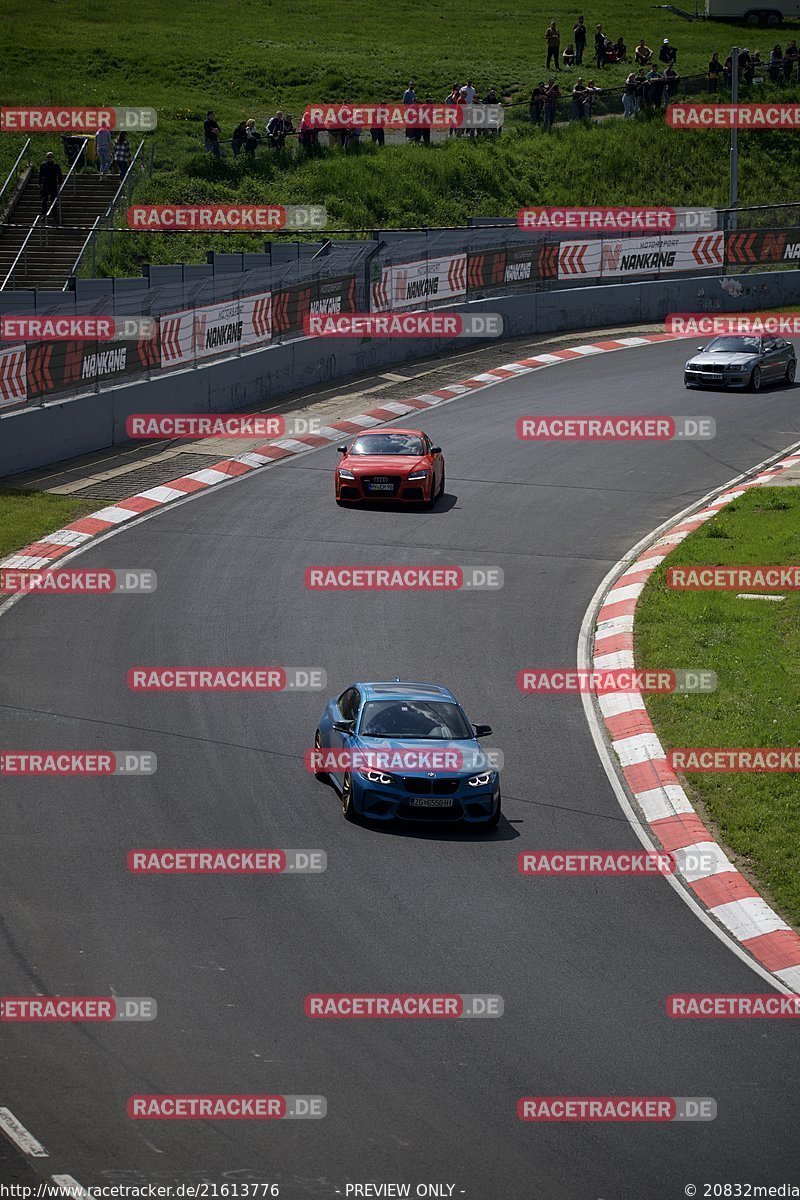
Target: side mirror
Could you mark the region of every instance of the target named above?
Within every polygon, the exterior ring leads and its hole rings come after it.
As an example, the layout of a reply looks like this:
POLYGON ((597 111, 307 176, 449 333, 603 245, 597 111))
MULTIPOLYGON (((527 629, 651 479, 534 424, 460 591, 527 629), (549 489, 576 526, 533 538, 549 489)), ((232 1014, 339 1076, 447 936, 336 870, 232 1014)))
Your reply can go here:
POLYGON ((438 454, 442 453, 442 448, 438 446, 433 446, 431 449, 431 454, 438 454))
POLYGON ((698 346, 697 349, 698 352, 700 352, 704 351, 705 347, 703 346, 698 346))
POLYGON ((474 724, 473 727, 475 731, 475 737, 479 738, 491 735, 493 731, 491 725, 481 724, 474 724))
POLYGON ((355 721, 338 720, 333 722, 333 729, 340 733, 351 734, 355 728, 355 721))
POLYGON ((336 447, 337 452, 343 455, 347 453, 347 446, 343 444, 336 447))

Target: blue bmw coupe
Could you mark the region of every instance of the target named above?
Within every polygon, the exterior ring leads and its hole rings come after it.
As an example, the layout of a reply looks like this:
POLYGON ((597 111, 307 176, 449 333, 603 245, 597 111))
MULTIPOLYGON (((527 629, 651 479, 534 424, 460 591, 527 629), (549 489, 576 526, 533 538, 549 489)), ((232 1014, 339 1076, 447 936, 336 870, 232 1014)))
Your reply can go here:
POLYGON ((442 686, 398 681, 355 683, 326 705, 315 735, 313 766, 318 779, 331 783, 340 796, 344 815, 349 821, 420 821, 479 826, 496 826, 502 813, 499 774, 477 740, 493 733, 489 725, 471 725, 452 692, 442 686))

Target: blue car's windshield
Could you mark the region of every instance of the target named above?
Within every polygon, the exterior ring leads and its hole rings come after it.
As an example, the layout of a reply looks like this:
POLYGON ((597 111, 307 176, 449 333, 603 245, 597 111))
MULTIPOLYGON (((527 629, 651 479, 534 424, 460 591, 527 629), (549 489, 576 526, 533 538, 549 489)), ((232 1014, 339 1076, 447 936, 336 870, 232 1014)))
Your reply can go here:
POLYGON ((350 450, 350 455, 398 455, 419 457, 423 455, 424 451, 421 438, 415 435, 398 433, 382 433, 357 437, 350 450))
POLYGON ((761 348, 761 339, 756 337, 720 336, 713 339, 706 347, 706 352, 760 353, 761 348))
POLYGON ((361 737, 443 740, 471 739, 474 734, 461 709, 453 703, 441 701, 407 700, 392 699, 366 702, 363 709, 359 733, 361 737))

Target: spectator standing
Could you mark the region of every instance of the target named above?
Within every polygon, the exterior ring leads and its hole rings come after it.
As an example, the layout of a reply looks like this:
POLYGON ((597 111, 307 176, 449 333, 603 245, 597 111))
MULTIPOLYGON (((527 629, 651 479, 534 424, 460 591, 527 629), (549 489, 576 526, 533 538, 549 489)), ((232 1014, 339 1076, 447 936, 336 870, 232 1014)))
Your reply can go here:
POLYGON ((594 102, 596 98, 602 90, 596 85, 594 80, 590 79, 586 86, 586 95, 584 109, 584 115, 587 119, 591 118, 594 102))
MULTIPOLYGON (((299 144, 303 149, 308 150, 318 145, 318 131, 311 126, 309 110, 305 110, 303 114, 300 125, 298 135, 299 144)), ((260 139, 260 135, 256 135, 260 139)))
POLYGON ((645 97, 645 105, 649 108, 660 109, 662 102, 664 83, 663 78, 657 66, 653 64, 645 77, 646 80, 644 93, 645 97))
POLYGON ((776 44, 770 54, 768 71, 770 80, 775 83, 781 82, 784 78, 784 58, 781 46, 776 44))
POLYGON ((644 104, 645 78, 644 68, 640 67, 634 78, 634 87, 635 113, 641 112, 644 104))
POLYGON ((572 89, 572 98, 571 119, 583 119, 585 115, 585 104, 587 93, 587 89, 582 77, 579 77, 572 89))
POLYGON ((573 39, 575 50, 575 60, 577 67, 582 65, 586 45, 587 35, 587 31, 584 21, 584 17, 580 15, 573 29, 573 39))
POLYGON ((529 102, 529 112, 531 121, 534 125, 539 124, 542 119, 545 94, 545 86, 544 82, 540 82, 533 90, 529 102))
POLYGON ((659 59, 663 64, 675 63, 677 59, 677 49, 671 45, 668 38, 664 38, 659 51, 659 59))
POLYGON ((219 139, 221 131, 213 110, 208 110, 206 118, 204 122, 204 142, 206 152, 214 154, 217 157, 221 157, 221 149, 219 139))
POLYGON ((105 180, 108 171, 111 165, 111 132, 106 128, 100 128, 95 134, 95 143, 101 180, 105 180))
POLYGON ((726 88, 730 88, 732 79, 732 56, 728 54, 723 67, 723 80, 726 88))
MULTIPOLYGON (((418 142, 430 144, 431 140, 431 129, 428 124, 419 130, 418 142)), ((431 106, 434 102, 432 97, 426 97, 424 103, 431 106)))
POLYGON ((238 156, 245 144, 247 133, 247 121, 242 121, 234 129, 231 140, 231 145, 234 156, 238 156))
POLYGON ((288 133, 293 131, 291 123, 286 121, 282 110, 277 110, 275 114, 266 124, 265 129, 268 140, 269 149, 282 150, 285 144, 285 139, 288 133))
POLYGON ((635 96, 635 81, 636 77, 634 72, 630 72, 627 76, 623 91, 622 101, 623 105, 623 113, 625 118, 633 117, 636 111, 635 96))
POLYGON ((602 29, 602 24, 597 24, 594 35, 595 55, 595 60, 597 67, 602 69, 604 63, 605 53, 605 35, 602 29))
MULTIPOLYGON (((370 133, 371 140, 374 144, 382 146, 385 144, 385 129, 381 126, 371 126, 370 133)), ((384 99, 383 104, 384 107, 388 107, 388 101, 384 99)))
POLYGON ((719 81, 723 71, 723 67, 719 60, 719 52, 714 52, 708 66, 707 79, 708 77, 708 88, 709 92, 717 92, 719 88, 719 81))
POLYGON ((787 47, 784 56, 784 75, 787 82, 791 79, 795 71, 796 66, 800 57, 800 53, 795 40, 791 40, 787 47))
POLYGON ((261 141, 261 135, 258 133, 255 119, 251 119, 246 120, 245 127, 244 150, 246 156, 253 157, 261 141))
MULTIPOLYGON (((38 180, 42 214, 46 216, 47 210, 55 199, 63 182, 63 173, 60 165, 55 159, 54 153, 49 151, 40 166, 38 180)), ((58 221, 58 212, 55 217, 58 221)))
POLYGON ((550 69, 552 62, 556 70, 560 70, 559 56, 560 44, 560 33, 554 19, 548 27, 545 33, 545 37, 547 48, 547 56, 546 69, 550 69))
POLYGON ((413 80, 411 80, 403 94, 402 101, 403 104, 416 104, 416 94, 413 80))
POLYGON ((113 158, 120 176, 121 180, 125 178, 132 159, 132 152, 127 132, 121 131, 118 136, 113 148, 113 158))
POLYGON ((665 106, 669 104, 672 97, 676 92, 680 78, 673 63, 669 63, 665 69, 663 77, 663 98, 665 106))
POLYGON ((557 112, 558 103, 560 98, 560 90, 553 77, 548 80, 545 90, 544 103, 543 124, 545 128, 550 128, 554 123, 557 112))
POLYGON ((460 94, 463 98, 463 103, 470 105, 474 104, 477 93, 473 83, 472 79, 468 79, 465 85, 461 87, 460 94))
POLYGON ((635 63, 641 67, 649 64, 652 59, 653 52, 645 43, 644 38, 642 38, 636 47, 634 53, 635 63))

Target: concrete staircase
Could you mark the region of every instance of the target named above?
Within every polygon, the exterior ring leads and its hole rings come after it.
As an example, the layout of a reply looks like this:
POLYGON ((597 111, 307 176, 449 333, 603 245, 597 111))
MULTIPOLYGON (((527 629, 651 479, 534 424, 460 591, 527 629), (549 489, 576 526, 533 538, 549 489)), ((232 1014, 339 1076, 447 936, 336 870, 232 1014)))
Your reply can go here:
MULTIPOLYGON (((91 227, 97 217, 105 213, 119 185, 119 175, 109 173, 104 183, 96 170, 72 174, 61 200, 61 228, 54 222, 55 212, 48 223, 46 239, 40 223, 28 242, 23 259, 18 262, 4 289, 40 287, 59 290, 63 288, 88 233, 88 228, 76 229, 65 228, 71 225, 91 227)), ((9 220, 15 227, 0 231, 0 288, 37 215, 42 212, 38 184, 38 171, 35 167, 9 220)))

